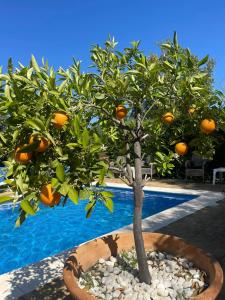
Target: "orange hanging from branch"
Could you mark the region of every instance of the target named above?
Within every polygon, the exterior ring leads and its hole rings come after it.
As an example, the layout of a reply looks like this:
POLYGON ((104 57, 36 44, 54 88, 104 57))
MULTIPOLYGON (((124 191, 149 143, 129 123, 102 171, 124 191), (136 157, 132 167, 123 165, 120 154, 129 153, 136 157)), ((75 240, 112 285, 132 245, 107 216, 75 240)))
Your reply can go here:
POLYGON ((188 145, 184 142, 180 142, 176 144, 175 147, 175 152, 180 155, 182 156, 186 154, 188 151, 188 145))
POLYGON ((58 204, 60 200, 61 196, 60 193, 54 191, 51 184, 46 184, 48 185, 43 186, 41 190, 40 197, 41 202, 48 206, 53 206, 58 204))
POLYGON ((121 120, 125 118, 127 114, 127 109, 122 105, 118 105, 116 108, 116 115, 117 119, 121 120))
POLYGON ((68 117, 66 113, 62 112, 56 112, 53 114, 53 118, 52 121, 55 128, 60 129, 67 123, 69 118, 68 117))
POLYGON ((174 115, 170 112, 165 113, 162 117, 162 121, 167 124, 172 124, 174 120, 174 115))
POLYGON ((25 145, 21 147, 17 147, 15 152, 15 156, 14 157, 17 162, 23 164, 27 164, 29 162, 32 157, 32 153, 27 153, 19 152, 24 146, 28 146, 26 144, 25 145))
MULTIPOLYGON (((40 137, 39 144, 36 150, 37 152, 41 152, 42 153, 46 151, 49 146, 50 143, 49 142, 46 138, 42 137, 40 137)), ((29 144, 33 144, 35 141, 36 138, 38 141, 38 135, 34 134, 32 135, 31 136, 29 140, 29 144)))
POLYGON ((203 133, 208 134, 213 133, 211 132, 215 131, 216 127, 216 124, 214 120, 212 119, 205 119, 203 120, 202 120, 200 124, 200 128, 203 133))

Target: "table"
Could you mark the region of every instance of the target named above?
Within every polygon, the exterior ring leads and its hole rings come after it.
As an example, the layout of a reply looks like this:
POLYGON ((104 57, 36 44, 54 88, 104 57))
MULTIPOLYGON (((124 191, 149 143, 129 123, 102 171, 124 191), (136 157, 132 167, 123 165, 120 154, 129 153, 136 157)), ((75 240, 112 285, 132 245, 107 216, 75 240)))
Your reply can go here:
POLYGON ((216 177, 216 173, 221 173, 220 175, 220 179, 222 177, 222 173, 224 173, 225 173, 225 167, 219 167, 221 168, 217 168, 213 169, 213 185, 215 185, 216 177))

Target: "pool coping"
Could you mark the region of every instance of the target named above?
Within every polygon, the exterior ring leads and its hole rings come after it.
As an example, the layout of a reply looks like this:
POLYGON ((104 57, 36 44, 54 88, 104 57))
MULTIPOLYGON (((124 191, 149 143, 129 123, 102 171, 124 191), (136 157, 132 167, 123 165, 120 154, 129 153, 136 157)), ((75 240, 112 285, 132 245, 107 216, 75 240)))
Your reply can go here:
MULTIPOLYGON (((62 278, 62 271, 65 259, 72 253, 75 247, 74 248, 67 250, 53 256, 48 257, 40 261, 4 274, 0 275, 0 298, 3 300, 13 300, 27 294, 40 286, 48 283, 57 278, 62 278)), ((221 192, 216 192, 201 190, 161 187, 144 187, 144 190, 149 191, 153 191, 194 195, 199 197, 187 201, 146 218, 142 220, 143 231, 155 231, 163 227, 195 212, 207 206, 213 206, 217 204, 217 202, 225 198, 225 194, 221 192)), ((107 183, 107 186, 129 189, 132 189, 125 184, 111 183, 107 183)), ((107 233, 109 234, 121 231, 128 231, 132 230, 132 224, 119 228, 120 229, 107 233)))

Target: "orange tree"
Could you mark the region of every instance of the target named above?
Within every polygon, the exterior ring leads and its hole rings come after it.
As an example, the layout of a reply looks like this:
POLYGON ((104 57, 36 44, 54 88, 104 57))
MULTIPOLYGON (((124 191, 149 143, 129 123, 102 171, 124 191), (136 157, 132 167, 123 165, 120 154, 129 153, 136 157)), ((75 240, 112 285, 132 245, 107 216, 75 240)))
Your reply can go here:
MULTIPOLYGON (((102 191, 95 192, 90 186, 95 180, 101 185, 108 166, 99 159, 99 152, 103 151, 104 147, 99 136, 90 125, 88 117, 81 115, 81 109, 76 101, 68 84, 65 71, 61 69, 57 73, 45 63, 40 67, 33 56, 29 67, 21 65, 14 70, 10 59, 7 74, 0 74, 1 86, 0 104, 1 118, 1 156, 8 159, 4 161, 7 170, 6 181, 14 193, 14 203, 20 201, 20 214, 16 222, 17 227, 21 224, 27 216, 35 214, 39 208, 40 201, 47 205, 52 206, 58 204, 61 196, 61 203, 65 204, 68 198, 77 204, 79 198, 88 198, 102 200, 108 209, 112 212, 113 206, 110 193, 102 191)), ((0 201, 7 201, 10 197, 2 197, 0 201)), ((87 206, 87 215, 89 215, 89 206, 87 206)))
MULTIPOLYGON (((150 284, 150 279, 142 236, 142 206, 144 197, 141 165, 142 167, 142 148, 147 149, 148 145, 158 146, 162 164, 165 165, 165 156, 171 155, 172 148, 180 155, 186 155, 189 147, 196 148, 201 155, 210 156, 213 152, 215 144, 215 139, 211 134, 220 124, 217 115, 221 108, 223 100, 223 94, 214 90, 212 86, 211 63, 207 56, 201 60, 190 53, 189 49, 183 49, 178 44, 176 34, 174 34, 173 41, 162 44, 161 48, 163 53, 158 57, 154 55, 146 56, 139 48, 139 42, 133 42, 131 48, 125 48, 123 52, 117 51, 115 39, 107 40, 104 47, 96 46, 92 49, 91 56, 95 72, 83 75, 74 65, 72 72, 74 77, 70 81, 75 91, 82 85, 87 94, 79 95, 79 104, 87 111, 91 111, 92 117, 105 133, 110 138, 110 131, 114 130, 116 140, 122 152, 126 156, 125 171, 126 182, 134 191, 134 206, 133 229, 135 245, 139 270, 139 280, 150 284), (189 136, 197 138, 188 146, 189 136), (169 149, 169 154, 163 154, 163 147, 169 149), (74 82, 76 77, 80 78, 79 82, 74 82), (131 169, 134 165, 134 175, 131 169), (164 136, 169 137, 167 141, 164 136)), ((164 167, 170 170, 173 165, 169 163, 164 167)), ((110 143, 106 140, 105 144, 110 148, 110 143)))
MULTIPOLYGON (((163 53, 159 56, 146 56, 139 48, 139 42, 133 42, 131 48, 125 48, 123 52, 117 51, 114 39, 105 42, 105 47, 95 46, 91 52, 94 71, 90 73, 81 73, 80 63, 76 62, 67 70, 60 68, 56 73, 45 61, 40 67, 33 56, 29 68, 21 65, 15 70, 9 60, 8 73, 0 75, 1 84, 0 88, 1 134, 1 156, 9 156, 5 163, 7 170, 7 182, 15 193, 14 202, 20 201, 20 214, 17 221, 17 225, 21 224, 28 215, 33 215, 38 211, 40 201, 50 206, 66 203, 68 198, 77 203, 79 198, 89 199, 86 209, 89 217, 98 201, 102 201, 109 210, 113 210, 112 194, 100 187, 108 170, 108 165, 100 159, 99 153, 108 151, 112 143, 118 143, 126 157, 125 168, 126 183, 134 189, 134 207, 133 230, 139 270, 139 280, 150 284, 150 279, 142 236, 142 207, 144 196, 141 169, 143 148, 154 147, 163 155, 163 148, 171 150, 171 145, 186 142, 186 135, 198 133, 198 146, 203 140, 208 149, 213 149, 214 139, 208 129, 200 133, 200 124, 203 119, 214 119, 218 127, 221 122, 217 120, 216 115, 221 105, 223 95, 212 88, 210 68, 206 58, 199 60, 186 49, 179 47, 175 33, 173 41, 161 45, 163 53), (135 170, 134 175, 131 168, 132 164, 135 170), (95 181, 96 185, 91 184, 95 181)), ((182 155, 188 151, 181 147, 184 152, 177 151, 182 155)), ((7 197, 1 197, 1 201, 7 201, 7 197)), ((171 168, 168 162, 167 167, 171 168)), ((176 149, 180 149, 177 144, 176 149)))

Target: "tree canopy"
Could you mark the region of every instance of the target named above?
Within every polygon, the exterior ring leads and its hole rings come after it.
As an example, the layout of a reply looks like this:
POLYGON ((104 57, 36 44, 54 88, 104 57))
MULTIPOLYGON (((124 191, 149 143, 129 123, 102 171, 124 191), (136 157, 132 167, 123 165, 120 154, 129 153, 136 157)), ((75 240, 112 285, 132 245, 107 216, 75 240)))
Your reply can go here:
MULTIPOLYGON (((162 164, 169 157, 174 158, 174 145, 180 141, 185 141, 191 149, 206 157, 212 157, 216 141, 213 135, 201 133, 200 122, 206 118, 215 120, 217 128, 225 128, 224 97, 222 92, 214 89, 212 76, 213 62, 207 56, 200 60, 189 51, 178 45, 176 33, 173 40, 161 43, 161 55, 145 55, 140 48, 140 42, 132 42, 130 47, 126 48, 121 52, 117 50, 117 43, 113 38, 106 41, 103 47, 96 45, 91 50, 91 58, 93 62, 93 72, 81 72, 80 61, 75 61, 66 71, 61 67, 56 71, 43 60, 40 66, 33 55, 28 66, 20 64, 15 69, 10 58, 8 65, 8 72, 0 74, 0 110, 1 114, 0 153, 4 159, 7 170, 7 182, 15 193, 14 201, 22 200, 20 204, 21 210, 17 225, 21 223, 27 215, 36 213, 39 206, 41 188, 50 183, 53 189, 61 194, 63 204, 69 199, 76 203, 79 197, 90 199, 87 209, 87 216, 100 199, 112 212, 113 208, 111 193, 97 190, 91 185, 95 180, 100 187, 104 181, 104 177, 108 172, 108 164, 99 158, 99 152, 108 151, 129 156, 130 163, 134 160, 132 145, 137 135, 135 117, 139 114, 142 147, 146 153, 161 153, 162 164), (67 116, 67 122, 58 129, 54 119, 54 113, 61 113, 67 116), (128 113, 127 118, 118 119, 116 113, 117 105, 123 105, 128 113), (170 125, 163 122, 162 117, 167 111, 174 115, 174 120, 170 125), (42 153, 37 150, 43 140, 47 140, 47 147, 42 153), (30 158, 26 161, 20 161, 20 153, 30 153, 30 158)), ((170 160, 167 169, 171 169, 170 160)), ((1 201, 9 200, 2 197, 1 201)))

